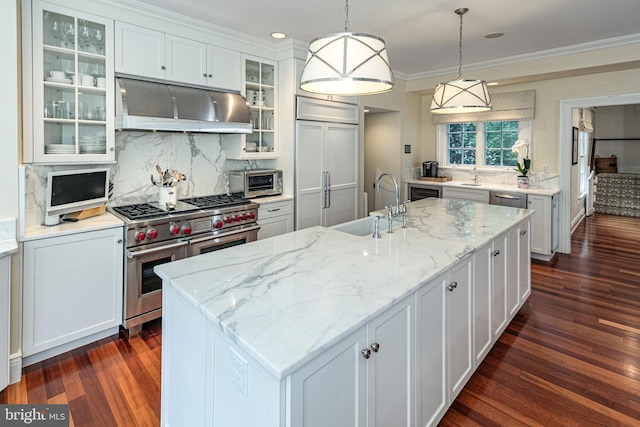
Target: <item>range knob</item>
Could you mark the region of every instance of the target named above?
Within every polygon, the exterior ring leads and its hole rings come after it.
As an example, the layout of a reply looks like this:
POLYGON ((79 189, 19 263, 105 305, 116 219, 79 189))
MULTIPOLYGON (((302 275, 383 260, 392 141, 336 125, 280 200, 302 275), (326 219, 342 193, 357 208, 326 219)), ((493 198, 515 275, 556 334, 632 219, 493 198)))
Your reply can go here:
POLYGON ((218 219, 214 223, 214 227, 218 229, 222 228, 223 226, 223 221, 218 219))
POLYGON ((144 241, 146 237, 146 235, 144 232, 140 231, 139 231, 135 233, 135 240, 139 242, 144 241))
POLYGON ((236 215, 235 217, 235 221, 238 222, 240 222, 241 218, 241 217, 240 215, 236 215))
POLYGON ((251 219, 255 219, 256 215, 256 213, 255 212, 251 212, 250 211, 249 216, 251 219))
POLYGON ((190 235, 192 232, 192 227, 187 224, 186 224, 182 226, 182 230, 183 234, 188 235, 190 235))
POLYGON ((248 215, 245 211, 242 215, 242 219, 245 220, 249 219, 248 218, 248 215))
POLYGON ((180 228, 178 225, 174 224, 170 224, 169 229, 170 233, 174 235, 176 235, 180 233, 180 228))
POLYGON ((158 234, 157 230, 154 228, 152 228, 147 230, 147 235, 150 239, 154 239, 157 238, 158 234))
POLYGON ((231 217, 226 217, 225 220, 226 223, 231 223, 233 220, 233 218, 231 217))

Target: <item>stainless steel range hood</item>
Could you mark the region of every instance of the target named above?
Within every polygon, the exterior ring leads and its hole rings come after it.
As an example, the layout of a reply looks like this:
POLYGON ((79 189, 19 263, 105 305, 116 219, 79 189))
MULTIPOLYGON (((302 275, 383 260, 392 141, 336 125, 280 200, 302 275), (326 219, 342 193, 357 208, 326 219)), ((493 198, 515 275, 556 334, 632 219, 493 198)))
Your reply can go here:
POLYGON ((239 93, 217 91, 198 87, 189 87, 152 81, 135 79, 120 76, 116 78, 116 130, 138 130, 236 134, 252 132, 249 109, 245 99, 239 93))

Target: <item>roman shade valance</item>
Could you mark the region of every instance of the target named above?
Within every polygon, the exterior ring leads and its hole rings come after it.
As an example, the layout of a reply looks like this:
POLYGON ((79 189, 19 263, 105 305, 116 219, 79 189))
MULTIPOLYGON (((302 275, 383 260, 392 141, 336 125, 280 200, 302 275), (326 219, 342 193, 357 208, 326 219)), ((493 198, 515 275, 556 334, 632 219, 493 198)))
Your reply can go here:
POLYGON ((492 110, 483 112, 459 114, 437 114, 432 115, 434 125, 435 124, 465 123, 472 122, 502 121, 517 120, 533 120, 535 112, 535 89, 528 91, 523 91, 493 94, 491 96, 492 110))

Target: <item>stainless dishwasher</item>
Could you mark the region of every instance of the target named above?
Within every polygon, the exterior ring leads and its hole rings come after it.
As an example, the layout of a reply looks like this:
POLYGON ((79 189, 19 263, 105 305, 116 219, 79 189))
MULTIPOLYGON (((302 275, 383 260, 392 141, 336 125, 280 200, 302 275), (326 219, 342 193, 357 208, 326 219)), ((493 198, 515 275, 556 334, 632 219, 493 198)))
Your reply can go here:
POLYGON ((497 205, 513 207, 527 209, 527 195, 525 194, 515 192, 495 191, 490 191, 490 198, 489 203, 493 205, 497 205))

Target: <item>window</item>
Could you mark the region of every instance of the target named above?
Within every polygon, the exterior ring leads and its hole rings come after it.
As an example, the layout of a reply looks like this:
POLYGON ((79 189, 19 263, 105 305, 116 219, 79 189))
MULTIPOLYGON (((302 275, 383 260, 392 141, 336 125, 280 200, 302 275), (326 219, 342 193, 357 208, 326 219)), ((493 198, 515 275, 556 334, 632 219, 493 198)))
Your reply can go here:
POLYGON ((466 165, 482 167, 515 167, 518 160, 518 154, 510 150, 517 140, 530 140, 530 121, 513 121, 495 121, 471 123, 454 123, 438 125, 438 159, 441 165, 466 165))

